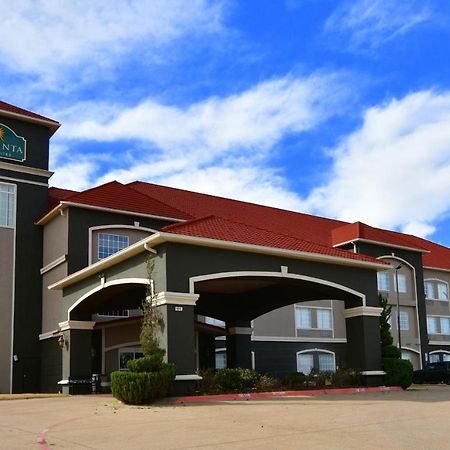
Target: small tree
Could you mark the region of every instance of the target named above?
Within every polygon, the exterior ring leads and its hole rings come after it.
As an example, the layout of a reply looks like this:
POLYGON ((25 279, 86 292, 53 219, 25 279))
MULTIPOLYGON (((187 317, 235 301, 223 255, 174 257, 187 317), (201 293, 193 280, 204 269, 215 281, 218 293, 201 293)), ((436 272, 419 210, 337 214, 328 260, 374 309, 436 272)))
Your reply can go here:
POLYGON ((392 306, 388 304, 387 298, 379 294, 379 303, 382 308, 382 311, 380 317, 380 342, 383 361, 383 367, 386 373, 386 384, 391 385, 398 385, 405 389, 411 385, 413 376, 413 369, 411 363, 408 361, 401 359, 401 349, 394 346, 393 343, 393 338, 390 330, 391 328, 389 321, 392 311, 392 306))
POLYGON ((111 373, 111 386, 113 395, 120 400, 132 404, 142 404, 151 402, 166 395, 169 391, 170 387, 174 380, 176 371, 174 364, 162 362, 166 351, 159 347, 157 333, 164 329, 164 320, 157 307, 155 290, 152 275, 154 266, 153 255, 147 260, 147 271, 149 282, 142 305, 143 313, 143 318, 140 336, 140 341, 144 357, 128 361, 127 366, 128 372, 118 371, 111 373))

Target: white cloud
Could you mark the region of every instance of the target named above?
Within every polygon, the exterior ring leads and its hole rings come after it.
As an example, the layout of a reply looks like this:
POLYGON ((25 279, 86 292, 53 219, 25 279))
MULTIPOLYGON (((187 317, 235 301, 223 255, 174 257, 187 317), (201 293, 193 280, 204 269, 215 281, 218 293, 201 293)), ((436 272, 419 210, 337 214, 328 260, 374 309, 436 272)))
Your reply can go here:
MULTIPOLYGON (((341 109, 342 100, 347 98, 347 92, 337 75, 330 74, 299 78, 289 76, 260 83, 246 91, 227 97, 213 97, 184 108, 161 104, 149 99, 133 107, 123 108, 118 105, 83 103, 67 110, 51 113, 64 124, 55 139, 68 145, 83 142, 121 142, 128 151, 126 161, 116 158, 105 173, 91 180, 93 184, 115 179, 125 182, 137 179, 159 182, 221 195, 292 208, 300 207, 300 199, 286 188, 281 178, 267 166, 277 143, 287 135, 301 133, 313 128, 341 109)), ((58 166, 61 162, 56 161, 54 170, 59 171, 58 166)), ((70 187, 66 181, 63 186, 70 187)))
POLYGON ((13 73, 34 74, 53 82, 63 73, 65 83, 69 73, 75 78, 81 78, 94 74, 98 79, 100 70, 105 70, 118 63, 120 57, 139 47, 143 58, 151 58, 157 49, 166 44, 187 35, 191 37, 221 31, 222 5, 219 1, 199 0, 117 0, 111 2, 107 1, 75 0, 68 2, 56 0, 3 0, 1 9, 8 12, 3 28, 0 60, 5 69, 13 73))
POLYGON ((308 209, 313 212, 324 214, 350 221, 360 220, 376 226, 401 229, 413 234, 428 235, 434 231, 433 223, 450 210, 450 114, 450 92, 438 93, 422 91, 407 96, 399 100, 392 100, 387 104, 367 109, 362 127, 344 139, 333 153, 334 163, 329 176, 331 181, 313 190, 306 203, 308 209))
POLYGON ((325 30, 338 33, 348 40, 350 48, 354 50, 369 49, 375 48, 407 32, 419 24, 428 21, 433 17, 431 11, 426 5, 427 1, 412 0, 408 1, 388 0, 347 0, 332 13, 325 25, 325 30))

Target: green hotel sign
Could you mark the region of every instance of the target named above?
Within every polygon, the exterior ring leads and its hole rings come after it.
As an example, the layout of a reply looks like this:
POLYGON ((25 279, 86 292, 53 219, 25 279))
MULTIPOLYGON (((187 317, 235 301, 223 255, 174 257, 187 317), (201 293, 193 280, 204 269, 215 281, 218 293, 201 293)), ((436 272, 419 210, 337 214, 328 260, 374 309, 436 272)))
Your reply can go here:
POLYGON ((0 123, 0 158, 5 158, 17 161, 22 162, 26 160, 26 140, 22 137, 17 135, 14 131, 4 124, 0 123))

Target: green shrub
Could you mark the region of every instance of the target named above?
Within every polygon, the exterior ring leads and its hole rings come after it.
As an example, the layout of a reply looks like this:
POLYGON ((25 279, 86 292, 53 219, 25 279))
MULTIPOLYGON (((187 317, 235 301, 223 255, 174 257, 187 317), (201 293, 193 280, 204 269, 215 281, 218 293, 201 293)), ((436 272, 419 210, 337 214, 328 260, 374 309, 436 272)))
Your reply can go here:
POLYGON ((339 369, 335 371, 335 372, 331 374, 331 384, 335 387, 353 387, 364 386, 365 383, 364 378, 359 369, 347 368, 349 369, 339 369))
POLYGON ((227 368, 215 371, 214 369, 207 369, 197 372, 202 378, 200 384, 200 389, 203 394, 225 393, 246 392, 250 392, 273 391, 281 385, 277 379, 268 375, 263 375, 251 369, 237 368, 227 368))
POLYGON ((156 349, 154 354, 135 359, 129 360, 127 364, 128 370, 132 372, 151 372, 158 371, 162 366, 162 360, 164 356, 165 351, 162 349, 156 349))
POLYGON ((147 404, 152 402, 167 395, 171 385, 174 380, 176 372, 174 364, 163 364, 159 371, 153 372, 137 372, 117 371, 111 373, 111 389, 114 397, 122 401, 127 404, 147 404))
POLYGON ((296 372, 289 374, 286 378, 286 384, 289 389, 299 389, 305 386, 306 380, 307 378, 305 374, 301 372, 296 372))
POLYGON ((323 372, 317 369, 312 368, 309 374, 307 375, 306 382, 307 386, 313 386, 317 388, 322 388, 326 386, 327 384, 331 384, 331 376, 332 372, 323 372))
POLYGON ((382 357, 385 358, 390 358, 401 359, 401 350, 397 347, 392 345, 388 345, 382 348, 382 357))
POLYGON ((404 390, 411 385, 413 380, 413 369, 412 365, 410 361, 394 358, 383 358, 383 367, 386 374, 385 381, 387 386, 401 386, 404 390))

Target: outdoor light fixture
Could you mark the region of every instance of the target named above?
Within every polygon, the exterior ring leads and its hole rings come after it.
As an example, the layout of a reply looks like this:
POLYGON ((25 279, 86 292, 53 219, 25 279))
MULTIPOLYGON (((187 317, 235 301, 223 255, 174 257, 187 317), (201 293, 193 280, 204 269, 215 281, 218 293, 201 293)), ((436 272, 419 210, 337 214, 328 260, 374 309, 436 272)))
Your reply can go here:
POLYGON ((61 349, 65 349, 64 348, 68 349, 69 343, 64 337, 64 335, 61 335, 58 340, 58 344, 61 349))
POLYGON ((396 287, 396 291, 397 311, 397 321, 398 341, 398 346, 401 351, 401 347, 402 349, 401 340, 400 319, 400 311, 399 290, 398 275, 398 271, 402 266, 402 264, 400 264, 394 268, 395 272, 396 287))

